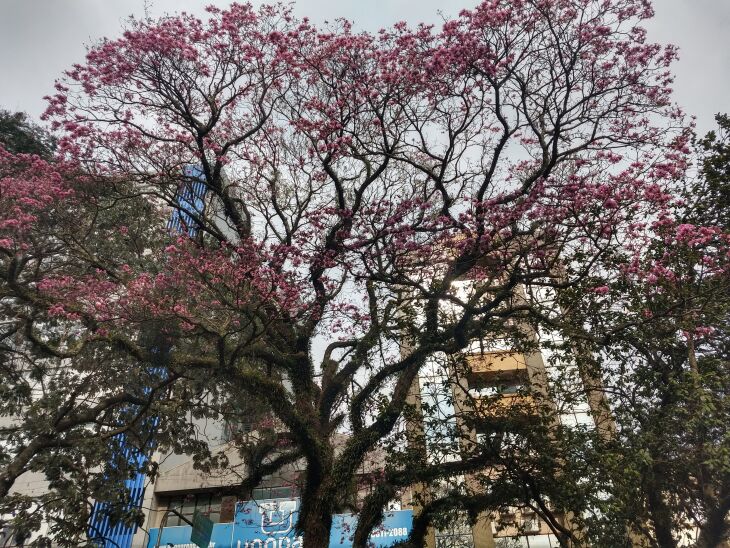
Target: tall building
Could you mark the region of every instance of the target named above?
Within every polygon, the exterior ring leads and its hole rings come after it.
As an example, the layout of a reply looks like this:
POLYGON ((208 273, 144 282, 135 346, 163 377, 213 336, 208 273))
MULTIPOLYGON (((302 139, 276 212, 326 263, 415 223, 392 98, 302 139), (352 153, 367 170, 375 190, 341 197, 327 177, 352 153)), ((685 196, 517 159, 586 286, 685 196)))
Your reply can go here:
MULTIPOLYGON (((578 392, 582 392, 577 372, 551 354, 550 347, 559 341, 553 332, 535 332, 530 326, 513 324, 527 343, 522 350, 513 347, 514 341, 508 337, 486 336, 472 340, 465 351, 456 356, 444 356, 439 360, 433 360, 413 388, 414 396, 424 403, 423 426, 411 424, 412 429, 423 428, 430 459, 457 460, 468 457, 472 449, 489 444, 519 446, 522 426, 534 421, 549 419, 567 427, 582 426, 588 428, 594 427, 587 399, 583 396, 566 401, 555 401, 557 391, 552 390, 559 378, 563 384, 568 376, 578 392), (443 442, 450 437, 453 444, 443 442)), ((431 528, 426 538, 426 548, 554 548, 561 545, 550 528, 533 509, 524 504, 516 504, 496 512, 482 512, 474 524, 470 524, 465 514, 454 517, 449 524, 431 528)), ((474 472, 445 479, 442 486, 432 484, 421 495, 421 500, 428 500, 439 495, 441 489, 462 489, 465 493, 478 494, 489 489, 486 479, 495 478, 505 472, 502 464, 474 472)), ((473 282, 465 280, 453 284, 456 294, 468 293, 473 282)), ((555 510, 556 518, 570 529, 570 516, 555 510)), ((515 299, 525 299, 525 287, 515 290, 515 299)), ((444 312, 448 314, 450 305, 446 303, 444 312)), ((416 503, 415 514, 420 511, 416 503)))

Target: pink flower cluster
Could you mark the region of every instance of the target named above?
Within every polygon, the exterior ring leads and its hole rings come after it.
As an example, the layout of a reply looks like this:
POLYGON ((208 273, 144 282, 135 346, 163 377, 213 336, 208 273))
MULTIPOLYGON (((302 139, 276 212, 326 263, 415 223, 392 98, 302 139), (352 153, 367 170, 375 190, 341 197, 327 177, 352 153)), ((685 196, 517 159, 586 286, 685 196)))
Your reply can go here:
POLYGON ((43 222, 50 223, 54 210, 72 208, 74 192, 72 187, 65 178, 70 166, 63 164, 51 164, 37 156, 22 154, 15 155, 0 147, 0 247, 10 254, 14 250, 24 250, 29 244, 28 237, 32 228, 43 222))

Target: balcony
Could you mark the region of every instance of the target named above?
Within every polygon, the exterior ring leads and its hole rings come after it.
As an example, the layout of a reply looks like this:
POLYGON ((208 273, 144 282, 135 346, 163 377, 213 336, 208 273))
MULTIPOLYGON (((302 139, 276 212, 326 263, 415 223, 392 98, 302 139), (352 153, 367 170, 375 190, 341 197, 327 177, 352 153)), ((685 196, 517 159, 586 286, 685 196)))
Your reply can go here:
POLYGON ((508 416, 521 416, 534 414, 536 411, 536 403, 534 398, 528 394, 514 393, 505 393, 495 396, 479 398, 474 401, 475 412, 488 418, 508 416))
POLYGON ((490 351, 477 354, 471 354, 467 356, 467 361, 469 365, 472 375, 484 380, 498 380, 514 376, 522 372, 526 372, 526 365, 524 355, 519 353, 499 350, 501 351, 490 351))

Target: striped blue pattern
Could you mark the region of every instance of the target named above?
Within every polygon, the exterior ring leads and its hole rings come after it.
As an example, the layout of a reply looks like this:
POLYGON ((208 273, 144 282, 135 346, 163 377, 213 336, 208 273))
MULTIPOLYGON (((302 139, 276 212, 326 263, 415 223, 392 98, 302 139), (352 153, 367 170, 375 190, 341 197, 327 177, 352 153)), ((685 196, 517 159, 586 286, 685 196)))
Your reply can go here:
POLYGON ((177 205, 168 224, 168 228, 172 231, 178 233, 184 233, 193 238, 198 232, 198 224, 196 217, 200 216, 204 211, 205 205, 204 199, 206 194, 206 187, 203 170, 196 166, 187 166, 184 170, 185 179, 178 189, 176 200, 177 205))
MULTIPOLYGON (((196 236, 199 230, 195 217, 204 214, 206 188, 203 170, 196 166, 186 166, 183 171, 185 177, 177 192, 177 207, 173 212, 167 228, 175 233, 186 234, 190 237, 196 236)), ((94 544, 100 548, 130 548, 136 530, 136 526, 129 526, 122 523, 114 523, 110 520, 108 503, 97 501, 92 512, 89 525, 89 537, 94 544)), ((127 444, 126 438, 123 434, 114 439, 119 446, 122 458, 134 469, 139 471, 132 478, 125 481, 124 487, 128 492, 130 505, 138 507, 143 503, 146 474, 142 471, 153 448, 153 444, 143 452, 127 444)), ((153 373, 164 376, 164 368, 156 368, 153 373)), ((153 419, 152 430, 157 426, 157 419, 153 419)))
MULTIPOLYGON (((103 502, 96 502, 90 520, 89 537, 97 546, 107 548, 130 548, 137 527, 126 525, 122 523, 113 523, 108 516, 108 504, 103 502)), ((133 478, 124 482, 124 487, 128 492, 130 503, 135 506, 141 505, 143 499, 146 475, 142 472, 137 472, 133 478)), ((121 448, 121 456, 139 471, 147 461, 147 456, 133 447, 127 445, 125 435, 120 435, 117 440, 121 448)))

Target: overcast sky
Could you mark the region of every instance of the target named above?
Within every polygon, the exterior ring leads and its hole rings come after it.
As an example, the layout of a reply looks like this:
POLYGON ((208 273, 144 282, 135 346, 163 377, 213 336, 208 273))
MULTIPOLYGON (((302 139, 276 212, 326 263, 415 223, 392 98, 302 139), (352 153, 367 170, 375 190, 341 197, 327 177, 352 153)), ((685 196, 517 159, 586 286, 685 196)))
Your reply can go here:
MULTIPOLYGON (((85 46, 104 36, 112 37, 119 34, 124 19, 131 14, 144 15, 146 3, 152 16, 183 10, 201 15, 206 4, 227 6, 228 0, 90 0, 0 0, 0 108, 25 111, 37 118, 44 109, 43 96, 51 92, 54 79, 73 63, 84 60, 85 46)), ((699 129, 703 131, 712 128, 714 112, 730 112, 730 0, 655 0, 656 18, 649 24, 652 40, 664 43, 670 42, 679 46, 681 58, 675 67, 676 79, 676 101, 688 112, 697 116, 699 129)), ((439 10, 448 16, 457 14, 461 8, 475 6, 476 0, 298 0, 295 9, 297 15, 308 16, 315 21, 344 17, 354 21, 357 27, 374 31, 402 19, 411 23, 440 21, 439 10)))

